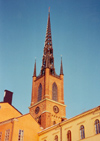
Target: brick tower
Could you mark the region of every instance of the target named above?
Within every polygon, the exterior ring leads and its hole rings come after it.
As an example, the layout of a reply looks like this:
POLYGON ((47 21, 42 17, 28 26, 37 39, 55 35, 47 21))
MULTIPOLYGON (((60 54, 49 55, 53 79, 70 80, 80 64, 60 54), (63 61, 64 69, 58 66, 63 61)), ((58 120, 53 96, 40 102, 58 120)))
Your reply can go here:
POLYGON ((44 128, 46 128, 52 126, 52 125, 60 122, 65 119, 66 113, 66 105, 64 105, 64 88, 63 77, 64 77, 63 73, 62 58, 61 59, 60 75, 57 75, 55 71, 54 64, 53 50, 52 43, 51 31, 50 20, 50 10, 48 13, 48 19, 46 33, 45 41, 44 50, 42 61, 42 64, 40 74, 39 76, 36 76, 36 60, 35 62, 33 75, 32 92, 31 100, 31 104, 29 108, 31 114, 40 125, 44 128))

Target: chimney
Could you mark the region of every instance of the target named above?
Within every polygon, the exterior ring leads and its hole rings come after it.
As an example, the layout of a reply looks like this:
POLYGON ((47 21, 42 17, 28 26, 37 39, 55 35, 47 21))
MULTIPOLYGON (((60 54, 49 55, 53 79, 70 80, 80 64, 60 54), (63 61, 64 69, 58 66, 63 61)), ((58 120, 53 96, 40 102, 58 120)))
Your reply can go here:
POLYGON ((4 92, 4 98, 3 102, 7 102, 12 105, 12 100, 13 92, 6 90, 4 92))

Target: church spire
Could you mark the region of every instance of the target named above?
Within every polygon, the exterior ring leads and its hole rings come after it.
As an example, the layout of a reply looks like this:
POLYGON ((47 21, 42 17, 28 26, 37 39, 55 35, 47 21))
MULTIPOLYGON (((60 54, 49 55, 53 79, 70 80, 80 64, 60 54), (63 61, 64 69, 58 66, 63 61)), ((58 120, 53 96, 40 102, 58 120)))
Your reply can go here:
POLYGON ((45 73, 45 69, 48 68, 50 69, 50 73, 53 74, 55 73, 54 62, 53 52, 52 43, 51 29, 50 18, 50 9, 49 7, 48 16, 47 27, 46 32, 45 43, 44 47, 44 51, 42 61, 41 74, 44 74, 45 73))
POLYGON ((45 48, 49 48, 52 47, 52 43, 51 30, 50 17, 50 9, 49 7, 48 15, 48 19, 46 32, 45 43, 45 48))
POLYGON ((63 69, 62 60, 62 56, 61 58, 61 64, 60 71, 60 75, 63 75, 63 69))
POLYGON ((57 124, 62 121, 64 120, 65 114, 66 113, 65 110, 66 106, 64 104, 64 85, 63 78, 64 78, 63 74, 62 57, 61 60, 60 75, 57 75, 55 71, 54 64, 54 60, 52 42, 51 30, 50 19, 50 8, 48 14, 47 25, 46 34, 44 47, 43 51, 42 64, 40 73, 37 77, 36 74, 36 62, 35 60, 34 69, 32 85, 32 91, 31 102, 31 106, 29 107, 30 111, 30 113, 33 117, 40 125, 41 127, 46 128, 50 127, 51 126, 56 123, 57 124), (42 107, 44 108, 41 108, 42 107), (60 109, 62 110, 59 110, 60 109))
POLYGON ((36 77, 36 59, 35 61, 34 68, 33 77, 36 77))

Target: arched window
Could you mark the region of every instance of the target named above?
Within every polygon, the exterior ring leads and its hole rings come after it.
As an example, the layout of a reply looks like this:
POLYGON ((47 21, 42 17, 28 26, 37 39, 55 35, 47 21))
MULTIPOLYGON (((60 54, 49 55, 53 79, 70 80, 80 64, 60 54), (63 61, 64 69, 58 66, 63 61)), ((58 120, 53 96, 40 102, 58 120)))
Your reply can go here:
POLYGON ((55 82, 54 82, 52 86, 52 99, 56 101, 58 101, 57 90, 57 86, 55 82))
POLYGON ((56 134, 54 141, 58 141, 58 136, 56 134))
POLYGON ((100 132, 100 123, 98 119, 96 119, 95 122, 95 128, 96 134, 99 134, 100 132))
POLYGON ((84 127, 82 124, 80 127, 80 133, 81 139, 84 139, 85 138, 85 134, 84 127))
POLYGON ((39 102, 42 98, 42 85, 40 83, 38 90, 38 100, 39 102))
POLYGON ((72 131, 68 130, 67 135, 67 141, 71 141, 71 132, 72 131))

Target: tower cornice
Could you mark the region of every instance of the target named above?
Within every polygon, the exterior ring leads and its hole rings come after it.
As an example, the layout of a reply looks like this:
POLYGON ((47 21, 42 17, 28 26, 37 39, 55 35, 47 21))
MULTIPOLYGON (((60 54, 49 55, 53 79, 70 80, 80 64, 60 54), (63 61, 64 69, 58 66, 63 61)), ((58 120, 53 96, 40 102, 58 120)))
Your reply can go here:
POLYGON ((56 104, 66 107, 66 105, 56 101, 46 98, 42 100, 27 108, 29 108, 29 109, 45 101, 50 101, 54 103, 55 104, 56 104))

